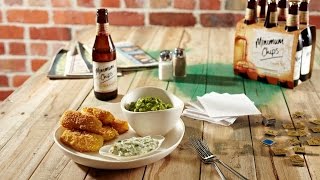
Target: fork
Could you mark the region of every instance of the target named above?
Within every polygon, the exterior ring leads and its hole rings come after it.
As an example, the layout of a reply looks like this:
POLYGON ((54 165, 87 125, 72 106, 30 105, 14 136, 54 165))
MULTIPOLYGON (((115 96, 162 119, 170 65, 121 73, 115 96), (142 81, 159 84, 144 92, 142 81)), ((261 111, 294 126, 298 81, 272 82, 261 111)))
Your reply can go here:
MULTIPOLYGON (((245 177, 235 170, 223 162, 219 159, 213 154, 211 152, 206 142, 205 142, 198 138, 192 137, 189 138, 190 142, 192 145, 197 151, 199 155, 202 159, 204 161, 208 163, 213 163, 217 162, 223 166, 231 172, 237 176, 241 179, 246 180, 248 180, 249 179, 245 177), (200 154, 201 152, 201 156, 200 154)), ((222 178, 221 175, 220 177, 222 178)))
POLYGON ((208 164, 213 164, 211 165, 215 168, 219 175, 221 179, 222 180, 226 180, 226 177, 225 176, 215 162, 214 160, 213 162, 213 157, 212 155, 212 159, 210 155, 211 154, 209 154, 201 148, 197 140, 193 139, 190 138, 190 142, 191 144, 194 148, 200 157, 203 163, 208 164))

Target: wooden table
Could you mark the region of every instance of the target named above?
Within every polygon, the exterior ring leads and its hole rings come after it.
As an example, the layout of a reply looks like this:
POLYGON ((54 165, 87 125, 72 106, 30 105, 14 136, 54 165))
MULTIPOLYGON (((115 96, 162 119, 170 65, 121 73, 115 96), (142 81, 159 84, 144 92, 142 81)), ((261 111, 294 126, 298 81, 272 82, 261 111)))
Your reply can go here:
MULTIPOLYGON (((76 164, 62 153, 53 140, 53 131, 57 128, 60 116, 67 109, 78 109, 85 106, 99 106, 105 103, 94 98, 92 90, 93 84, 91 79, 73 80, 49 80, 46 76, 48 64, 34 74, 31 78, 0 105, 0 179, 136 179, 219 179, 218 173, 208 165, 203 164, 188 143, 188 136, 195 134, 203 137, 208 143, 213 152, 219 156, 222 160, 250 179, 320 179, 320 155, 303 155, 306 162, 304 167, 292 166, 287 157, 274 157, 269 148, 261 144, 261 140, 266 137, 264 133, 265 127, 261 124, 262 116, 250 116, 240 117, 231 127, 225 127, 183 117, 186 128, 185 136, 179 146, 170 155, 155 163, 140 168, 125 170, 103 170, 95 169, 76 164)), ((159 81, 157 75, 157 69, 152 69, 128 73, 118 79, 119 97, 111 102, 118 102, 122 96, 132 89, 143 86, 154 86, 166 89, 174 93, 186 102, 211 91, 222 93, 244 93, 254 102, 264 115, 274 116, 277 120, 276 129, 283 131, 281 124, 302 121, 292 116, 296 111, 303 111, 311 118, 320 118, 320 93, 319 42, 316 49, 316 60, 312 79, 292 90, 245 79, 234 75, 232 67, 233 55, 234 29, 198 28, 131 27, 110 27, 114 42, 123 41, 130 41, 140 46, 153 55, 158 55, 160 50, 181 47, 187 49, 188 74, 185 80, 177 82, 159 81)), ((79 38, 88 43, 92 43, 94 36, 94 30, 90 29, 79 34, 79 38)), ((312 147, 303 143, 307 151, 320 154, 320 146, 312 147)), ((237 179, 234 175, 222 168, 228 179, 237 179)), ((288 137, 284 135, 274 138, 279 142, 284 142, 288 137)), ((303 120, 308 127, 312 126, 307 120, 303 120)), ((300 139, 305 142, 305 137, 300 139)), ((320 134, 311 134, 315 136, 320 134)))

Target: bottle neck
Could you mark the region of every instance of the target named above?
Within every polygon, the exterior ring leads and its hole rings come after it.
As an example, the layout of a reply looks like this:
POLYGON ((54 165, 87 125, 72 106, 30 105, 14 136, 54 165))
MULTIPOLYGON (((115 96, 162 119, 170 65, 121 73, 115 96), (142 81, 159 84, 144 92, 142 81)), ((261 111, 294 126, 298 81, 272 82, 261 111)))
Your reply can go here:
POLYGON ((97 29, 96 30, 96 34, 99 35, 107 35, 108 33, 108 29, 109 23, 97 23, 96 27, 97 29))
POLYGON ((307 1, 302 1, 302 3, 300 5, 299 10, 300 24, 309 25, 309 5, 307 1))
POLYGON ((283 9, 287 8, 288 4, 289 3, 285 0, 280 0, 278 3, 278 7, 282 9, 283 9))

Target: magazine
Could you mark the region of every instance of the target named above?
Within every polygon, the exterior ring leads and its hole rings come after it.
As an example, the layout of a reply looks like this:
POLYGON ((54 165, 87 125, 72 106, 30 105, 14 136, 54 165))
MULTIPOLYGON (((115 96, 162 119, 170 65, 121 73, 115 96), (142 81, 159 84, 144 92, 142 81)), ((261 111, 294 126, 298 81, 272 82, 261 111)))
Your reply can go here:
MULTIPOLYGON (((92 57, 91 55, 92 49, 83 44, 78 41, 70 50, 62 49, 59 50, 53 60, 49 70, 48 77, 52 79, 59 79, 86 78, 92 78, 92 57)), ((127 71, 138 70, 144 68, 154 67, 158 66, 158 61, 153 58, 139 47, 129 42, 122 42, 118 43, 115 43, 117 54, 117 60, 118 76, 122 76, 122 71, 127 71)))

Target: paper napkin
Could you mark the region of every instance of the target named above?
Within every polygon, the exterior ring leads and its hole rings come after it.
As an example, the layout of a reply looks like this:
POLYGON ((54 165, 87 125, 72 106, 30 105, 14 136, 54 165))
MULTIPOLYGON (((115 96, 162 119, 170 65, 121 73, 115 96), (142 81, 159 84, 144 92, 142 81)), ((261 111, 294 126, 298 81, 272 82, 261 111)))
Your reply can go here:
POLYGON ((187 104, 185 109, 182 115, 195 119, 202 120, 213 123, 221 125, 228 126, 234 123, 236 119, 240 116, 262 114, 256 107, 252 101, 244 94, 229 94, 227 93, 221 94, 214 92, 212 92, 199 97, 198 96, 196 101, 190 102, 187 104))

